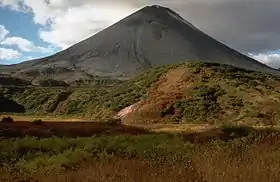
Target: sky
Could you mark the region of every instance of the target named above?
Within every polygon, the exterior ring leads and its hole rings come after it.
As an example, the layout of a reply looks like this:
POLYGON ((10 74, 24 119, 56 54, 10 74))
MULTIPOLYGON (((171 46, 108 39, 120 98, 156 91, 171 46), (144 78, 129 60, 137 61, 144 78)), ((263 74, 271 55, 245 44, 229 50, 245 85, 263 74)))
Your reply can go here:
POLYGON ((280 0, 101 0, 5 0, 0 0, 0 64, 13 64, 28 60, 47 56, 67 48, 91 36, 145 6, 155 4, 171 8, 177 12, 184 18, 209 35, 215 38, 219 41, 255 59, 275 68, 280 68, 280 26, 279 22, 280 12, 280 0))

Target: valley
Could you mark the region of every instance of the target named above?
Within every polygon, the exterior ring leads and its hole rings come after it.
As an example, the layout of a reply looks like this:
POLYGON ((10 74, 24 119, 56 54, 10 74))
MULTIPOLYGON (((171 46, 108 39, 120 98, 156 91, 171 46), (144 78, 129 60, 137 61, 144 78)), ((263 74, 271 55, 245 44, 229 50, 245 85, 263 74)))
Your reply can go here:
MULTIPOLYGON (((154 5, 142 8, 98 33, 83 40, 50 56, 9 65, 0 65, 0 182, 150 182, 270 182, 280 181, 280 71, 242 54, 204 33, 171 9, 154 5)), ((10 32, 6 31, 4 38, 10 32)))
POLYGON ((10 100, 12 109, 15 103, 24 108, 23 114, 27 116, 37 115, 52 118, 61 117, 76 118, 80 120, 97 121, 118 117, 126 124, 133 123, 137 124, 144 123, 175 123, 179 124, 188 123, 193 123, 200 124, 204 123, 213 124, 233 123, 238 124, 261 125, 277 125, 279 117, 279 106, 280 102, 279 91, 279 83, 280 77, 273 75, 259 72, 249 71, 231 66, 209 63, 195 62, 193 63, 185 63, 158 67, 150 70, 130 80, 108 87, 106 85, 97 87, 84 87, 80 88, 68 87, 0 87, 0 93, 8 100, 6 105, 8 108, 10 100))
POLYGON ((86 87, 1 87, 0 91, 6 99, 2 100, 10 111, 1 114, 3 118, 10 116, 15 120, 11 123, 0 123, 1 181, 81 181, 106 181, 117 182, 128 181, 143 182, 148 180, 157 181, 188 181, 193 182, 218 181, 276 181, 280 179, 279 154, 280 135, 279 124, 279 77, 274 75, 246 70, 226 65, 198 62, 185 63, 158 67, 150 70, 129 81, 125 81, 114 86, 86 87), (16 113, 12 110, 15 103, 25 108, 23 113, 16 113), (11 100, 13 104, 8 107, 11 100))

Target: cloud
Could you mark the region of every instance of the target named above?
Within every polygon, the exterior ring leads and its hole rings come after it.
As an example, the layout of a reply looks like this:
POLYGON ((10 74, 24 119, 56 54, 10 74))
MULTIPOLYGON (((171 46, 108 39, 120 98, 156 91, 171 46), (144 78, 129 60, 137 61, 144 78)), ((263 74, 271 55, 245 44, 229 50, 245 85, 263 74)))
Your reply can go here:
POLYGON ((11 2, 4 2, 4 6, 15 7, 14 9, 22 8, 25 9, 29 9, 29 12, 33 14, 33 19, 35 23, 39 24, 45 27, 38 32, 42 40, 46 42, 51 43, 63 49, 64 49, 96 33, 106 27, 118 21, 133 12, 136 8, 128 5, 127 3, 123 3, 112 1, 110 1, 110 4, 106 3, 99 3, 99 1, 85 0, 86 1, 66 0, 49 0, 45 1, 41 0, 25 0, 23 1, 17 0, 23 4, 20 6, 13 1, 11 2))
POLYGON ((9 33, 9 32, 5 27, 4 25, 0 25, 0 41, 4 39, 9 33))
POLYGON ((100 8, 89 5, 82 5, 84 6, 70 8, 66 11, 65 11, 63 15, 56 17, 51 22, 49 30, 40 30, 40 37, 45 41, 56 45, 62 48, 66 48, 98 32, 104 28, 119 20, 123 18, 127 15, 129 10, 107 7, 100 8))
POLYGON ((278 69, 279 67, 280 69, 280 53, 263 53, 255 54, 249 53, 249 56, 265 64, 278 69))
POLYGON ((22 55, 21 53, 15 50, 11 49, 4 48, 0 48, 0 60, 11 60, 20 58, 22 55))
POLYGON ((30 8, 23 3, 25 3, 24 0, 0 0, 0 7, 6 7, 12 10, 23 12, 29 12, 30 10, 30 8))
POLYGON ((19 1, 17 0, 1 0, 0 3, 0 7, 5 7, 6 6, 11 9, 14 10, 19 10, 20 8, 19 1))
POLYGON ((28 52, 36 52, 47 53, 52 52, 52 51, 51 47, 45 48, 47 47, 36 46, 31 42, 30 41, 20 37, 7 37, 6 39, 1 42, 0 43, 2 45, 13 46, 17 46, 21 51, 28 52))

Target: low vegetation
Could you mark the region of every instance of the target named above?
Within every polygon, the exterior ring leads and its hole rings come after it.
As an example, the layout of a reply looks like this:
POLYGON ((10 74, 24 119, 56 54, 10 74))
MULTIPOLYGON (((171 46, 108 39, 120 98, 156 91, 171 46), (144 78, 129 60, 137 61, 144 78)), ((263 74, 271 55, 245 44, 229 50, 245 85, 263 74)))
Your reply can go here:
POLYGON ((43 121, 40 119, 36 119, 32 121, 32 123, 38 125, 42 124, 43 121))
POLYGON ((46 79, 44 80, 40 80, 36 81, 39 83, 36 83, 40 86, 45 87, 65 87, 69 86, 68 84, 63 81, 59 81, 51 79, 46 79))
POLYGON ((74 88, 70 87, 66 88, 52 87, 12 87, 0 88, 0 93, 9 98, 24 106, 26 110, 26 114, 41 114, 64 115, 76 115, 94 119, 102 119, 109 118, 121 109, 130 105, 144 97, 147 92, 149 87, 159 79, 159 77, 175 66, 164 66, 152 70, 141 75, 135 79, 113 86, 115 87, 105 85, 97 87, 81 88, 74 88))
POLYGON ((177 117, 183 116, 185 120, 190 121, 202 121, 206 119, 204 118, 210 119, 214 119, 218 116, 221 111, 220 105, 218 103, 218 97, 224 94, 224 91, 220 88, 218 86, 214 87, 204 86, 198 86, 200 87, 196 87, 192 90, 193 94, 193 97, 185 100, 181 101, 175 103, 167 109, 168 112, 163 113, 165 114, 171 114, 175 111, 173 110, 177 110, 181 113, 177 115, 179 116, 177 117))
POLYGON ((240 124, 244 123, 256 125, 277 125, 280 118, 280 96, 279 86, 280 77, 258 72, 250 71, 230 66, 210 63, 189 62, 184 64, 164 66, 152 69, 132 80, 116 84, 113 86, 104 84, 97 87, 79 88, 68 87, 64 88, 54 87, 8 87, 0 88, 0 93, 10 100, 12 100, 25 108, 25 114, 36 115, 59 115, 70 116, 90 119, 97 121, 110 118, 116 115, 119 111, 135 103, 139 103, 139 107, 135 111, 125 118, 125 122, 150 122, 207 123, 218 124, 231 122, 240 124))
POLYGON ((45 115, 88 118, 98 122, 65 123, 61 122, 44 122, 38 119, 28 122, 10 122, 4 118, 0 124, 0 181, 43 181, 47 182, 58 181, 99 181, 114 182, 133 181, 137 182, 156 181, 166 182, 171 181, 219 182, 252 181, 256 182, 280 180, 280 132, 274 128, 256 129, 248 125, 277 125, 280 118, 280 96, 279 84, 280 78, 272 75, 249 71, 229 66, 206 63, 188 63, 177 65, 160 67, 151 70, 132 80, 111 85, 102 84, 97 87, 78 88, 66 87, 0 87, 2 102, 11 101, 24 108, 26 115, 45 115), (197 133, 190 130, 174 134, 162 132, 166 130, 151 130, 157 133, 123 123, 129 124, 133 122, 138 123, 154 122, 167 123, 208 123, 218 127, 210 127, 197 133), (119 111, 133 104, 136 108, 121 119, 112 119, 119 111))
POLYGON ((26 137, 24 138, 5 139, 0 141, 0 159, 1 163, 0 176, 0 181, 81 181, 93 181, 97 179, 100 181, 163 181, 194 181, 198 182, 211 181, 216 182, 229 181, 252 181, 256 182, 267 181, 277 181, 280 179, 279 156, 280 132, 275 130, 257 130, 248 127, 224 126, 218 129, 211 130, 201 133, 163 134, 126 135, 108 136, 95 136, 87 138, 62 138, 52 137, 43 139, 26 137))
POLYGON ((113 119, 115 120, 108 120, 101 122, 72 122, 74 123, 66 122, 42 122, 39 120, 35 120, 32 122, 16 122, 12 123, 8 122, 0 122, 0 139, 7 138, 14 138, 31 137, 48 138, 53 136, 60 137, 66 137, 70 138, 81 137, 90 137, 94 135, 109 135, 128 134, 126 135, 135 134, 146 134, 151 133, 144 129, 132 126, 126 126, 121 124, 120 120, 113 119))
POLYGON ((249 71, 230 66, 208 63, 186 63, 168 71, 166 75, 162 76, 159 81, 150 88, 147 98, 140 103, 135 111, 126 118, 127 122, 155 122, 200 123, 208 123, 215 124, 230 123, 256 125, 277 125, 280 118, 280 96, 279 85, 280 77, 258 72, 249 71))

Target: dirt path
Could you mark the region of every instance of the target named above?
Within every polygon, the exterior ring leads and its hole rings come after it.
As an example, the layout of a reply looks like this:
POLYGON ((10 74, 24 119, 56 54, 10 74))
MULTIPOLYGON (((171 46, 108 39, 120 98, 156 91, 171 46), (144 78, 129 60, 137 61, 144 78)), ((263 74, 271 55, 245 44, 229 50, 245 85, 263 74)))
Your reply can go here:
POLYGON ((201 132, 205 131, 210 130, 217 127, 218 126, 206 124, 132 124, 128 126, 132 126, 142 128, 155 132, 168 132, 173 133, 189 131, 197 132, 201 132))
MULTIPOLYGON (((218 127, 218 125, 204 124, 140 124, 131 123, 127 124, 124 124, 124 126, 142 128, 152 132, 164 132, 171 133, 190 132, 202 132, 210 130, 218 127)), ((65 118, 61 117, 61 118, 57 117, 45 116, 28 116, 10 115, 11 116, 14 120, 16 122, 30 122, 34 120, 35 119, 42 119, 44 123, 45 122, 50 123, 65 123, 66 125, 67 121, 70 125, 72 123, 76 123, 95 122, 93 121, 77 118, 65 118)), ((257 129, 269 128, 274 127, 272 128, 280 129, 280 126, 251 126, 257 129)), ((8 116, 10 116, 8 115, 0 115, 0 118, 8 116)))
MULTIPOLYGON (((127 126, 132 126, 146 129, 147 130, 154 132, 164 132, 171 133, 190 132, 203 132, 211 130, 219 127, 219 125, 203 124, 131 124, 127 126)), ((280 126, 250 126, 256 129, 263 129, 267 128, 280 129, 280 126)))

